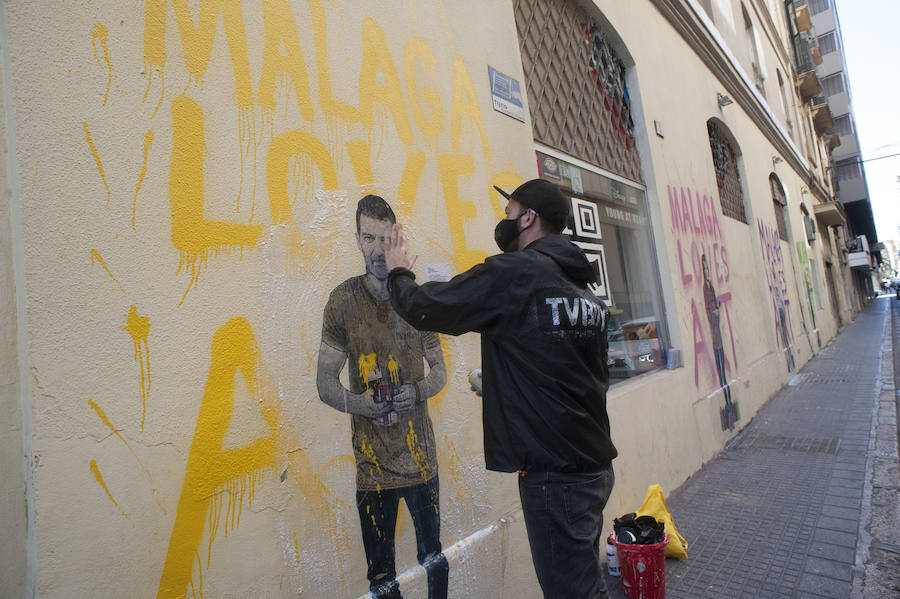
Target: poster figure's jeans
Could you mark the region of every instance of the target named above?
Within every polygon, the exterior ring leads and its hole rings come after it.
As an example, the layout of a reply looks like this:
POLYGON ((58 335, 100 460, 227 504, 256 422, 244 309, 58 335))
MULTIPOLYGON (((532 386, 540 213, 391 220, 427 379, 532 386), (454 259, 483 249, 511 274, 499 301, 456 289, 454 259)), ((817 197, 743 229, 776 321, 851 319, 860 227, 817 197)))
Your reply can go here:
POLYGON ((611 465, 599 472, 586 474, 569 474, 541 472, 528 472, 519 476, 519 490, 525 523, 536 574, 546 599, 588 599, 609 598, 600 558, 600 541, 603 511, 613 487, 615 477, 611 465))
POLYGON ((737 407, 732 400, 730 386, 728 382, 725 364, 725 356, 723 347, 714 347, 713 350, 720 384, 723 390, 725 401, 725 409, 723 413, 723 420, 722 424, 723 428, 733 429, 738 419, 737 407))
POLYGON ((418 561, 426 570, 428 585, 428 599, 446 599, 447 595, 449 564, 442 553, 439 535, 440 531, 440 509, 438 475, 425 483, 396 489, 383 489, 379 491, 358 491, 356 496, 367 563, 367 576, 373 599, 403 599, 395 578, 395 532, 400 498, 405 501, 415 529, 418 561))

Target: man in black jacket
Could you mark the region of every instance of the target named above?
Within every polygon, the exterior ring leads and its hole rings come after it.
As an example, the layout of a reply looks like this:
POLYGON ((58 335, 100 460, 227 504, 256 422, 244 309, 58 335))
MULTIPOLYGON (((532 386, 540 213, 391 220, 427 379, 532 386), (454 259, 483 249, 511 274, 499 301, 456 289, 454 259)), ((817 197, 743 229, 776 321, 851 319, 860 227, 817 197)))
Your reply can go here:
POLYGON ((416 328, 456 335, 473 331, 481 334, 483 382, 483 416, 485 460, 488 470, 519 473, 519 491, 536 574, 546 598, 593 598, 608 596, 599 560, 599 544, 603 510, 615 480, 611 463, 618 453, 611 440, 605 399, 608 386, 607 351, 607 309, 586 287, 597 276, 581 249, 560 236, 569 216, 568 202, 555 184, 535 178, 508 194, 497 188, 507 199, 506 216, 495 228, 495 241, 503 252, 446 282, 416 283, 402 230, 395 224, 386 249, 388 288, 395 311, 416 328))

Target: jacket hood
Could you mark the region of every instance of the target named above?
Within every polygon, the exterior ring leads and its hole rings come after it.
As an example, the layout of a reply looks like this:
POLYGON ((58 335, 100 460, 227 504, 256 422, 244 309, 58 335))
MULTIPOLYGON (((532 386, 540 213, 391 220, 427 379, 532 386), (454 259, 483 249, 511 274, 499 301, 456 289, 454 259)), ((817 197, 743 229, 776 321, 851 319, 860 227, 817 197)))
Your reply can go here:
POLYGON ((597 274, 594 268, 588 260, 583 250, 560 235, 548 235, 531 243, 525 250, 533 250, 549 257, 556 262, 567 276, 577 283, 584 284, 596 282, 597 274))

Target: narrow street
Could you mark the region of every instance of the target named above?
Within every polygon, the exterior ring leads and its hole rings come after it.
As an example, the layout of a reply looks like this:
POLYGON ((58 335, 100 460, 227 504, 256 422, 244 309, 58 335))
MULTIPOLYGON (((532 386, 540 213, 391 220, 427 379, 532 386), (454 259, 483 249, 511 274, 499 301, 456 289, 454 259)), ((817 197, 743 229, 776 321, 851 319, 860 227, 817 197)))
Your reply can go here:
MULTIPOLYGON (((858 317, 800 371, 790 381, 729 444, 722 453, 666 499, 679 530, 690 544, 688 560, 667 560, 667 598, 864 598, 897 597, 900 592, 900 503, 898 490, 897 399, 895 377, 896 342, 900 328, 900 304, 892 296, 883 296, 859 313, 858 317)), ((614 597, 624 597, 619 579, 611 579, 610 588, 614 597)))

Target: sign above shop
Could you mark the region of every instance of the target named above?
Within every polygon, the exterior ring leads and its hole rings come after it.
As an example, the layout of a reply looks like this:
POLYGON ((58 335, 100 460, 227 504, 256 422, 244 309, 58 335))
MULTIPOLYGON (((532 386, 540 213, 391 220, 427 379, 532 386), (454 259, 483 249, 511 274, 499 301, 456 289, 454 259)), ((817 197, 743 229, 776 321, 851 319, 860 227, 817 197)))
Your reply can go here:
POLYGON ((523 122, 525 121, 525 116, 519 81, 508 76, 489 66, 489 74, 493 106, 495 110, 523 122))

